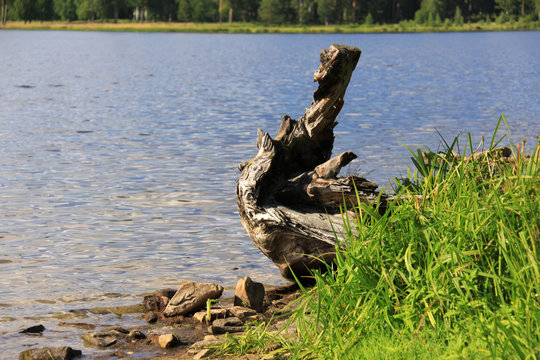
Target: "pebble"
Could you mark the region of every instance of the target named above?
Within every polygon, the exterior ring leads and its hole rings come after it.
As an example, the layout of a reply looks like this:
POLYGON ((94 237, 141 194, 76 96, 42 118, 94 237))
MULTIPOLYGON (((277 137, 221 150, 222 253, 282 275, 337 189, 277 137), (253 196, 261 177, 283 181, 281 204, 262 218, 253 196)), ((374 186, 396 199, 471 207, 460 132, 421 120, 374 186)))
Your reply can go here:
POLYGON ((178 341, 177 337, 173 334, 165 334, 159 336, 158 341, 159 345, 163 348, 170 348, 175 346, 178 342, 178 341))

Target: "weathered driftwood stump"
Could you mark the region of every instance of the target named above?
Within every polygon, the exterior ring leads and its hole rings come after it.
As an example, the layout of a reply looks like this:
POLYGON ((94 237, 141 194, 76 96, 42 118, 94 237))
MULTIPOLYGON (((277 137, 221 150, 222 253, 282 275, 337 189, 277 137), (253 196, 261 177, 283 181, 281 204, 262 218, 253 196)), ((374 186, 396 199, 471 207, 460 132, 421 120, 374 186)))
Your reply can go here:
POLYGON ((237 201, 242 224, 256 246, 277 265, 285 278, 292 279, 291 269, 297 276, 309 275, 308 269, 319 268, 322 264, 320 258, 330 262, 335 252, 336 235, 343 231, 343 220, 339 208, 345 201, 349 207, 357 202, 356 187, 360 201, 371 202, 377 198, 376 184, 365 179, 353 176, 337 178, 340 169, 357 157, 350 151, 330 159, 334 140, 333 128, 337 125, 336 118, 344 103, 343 99, 353 71, 359 59, 361 52, 358 48, 341 45, 333 45, 322 51, 320 56, 321 64, 314 74, 314 80, 319 83, 311 105, 298 121, 284 115, 278 133, 273 140, 269 134, 259 129, 257 143, 259 152, 252 160, 240 165, 241 174, 237 183, 237 201))

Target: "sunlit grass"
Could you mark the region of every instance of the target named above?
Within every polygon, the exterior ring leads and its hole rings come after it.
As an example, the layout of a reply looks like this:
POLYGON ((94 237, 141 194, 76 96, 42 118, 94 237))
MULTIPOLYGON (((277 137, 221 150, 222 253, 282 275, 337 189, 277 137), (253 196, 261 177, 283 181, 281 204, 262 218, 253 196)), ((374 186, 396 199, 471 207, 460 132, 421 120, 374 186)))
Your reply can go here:
POLYGON ((45 30, 109 31, 152 32, 188 32, 211 33, 388 33, 411 32, 452 32, 475 31, 503 31, 526 30, 539 30, 540 22, 517 22, 500 24, 494 23, 475 23, 459 25, 452 24, 428 25, 419 25, 411 21, 398 24, 370 25, 353 25, 349 24, 324 26, 324 25, 311 26, 295 25, 266 25, 258 23, 244 23, 236 22, 231 24, 225 23, 188 23, 166 22, 137 22, 121 20, 116 23, 109 21, 97 22, 76 21, 71 22, 57 21, 50 21, 25 23, 21 21, 8 21, 6 25, 0 25, 0 29, 45 30))
MULTIPOLYGON (((500 142, 496 129, 493 137, 482 149, 474 150, 469 136, 447 143, 444 151, 436 153, 426 150, 411 150, 416 171, 411 171, 406 179, 396 180, 397 200, 393 201, 384 215, 364 204, 358 208, 342 212, 347 233, 338 235, 341 244, 336 247, 336 266, 328 267, 326 274, 314 273, 316 287, 304 290, 301 305, 292 315, 297 324, 298 335, 281 346, 295 359, 540 359, 540 270, 538 264, 540 232, 540 200, 537 195, 540 184, 540 143, 533 144, 529 152, 524 151, 525 144, 509 145, 514 157, 507 159, 494 149, 500 142)), ((497 128, 504 123, 502 116, 497 128)))

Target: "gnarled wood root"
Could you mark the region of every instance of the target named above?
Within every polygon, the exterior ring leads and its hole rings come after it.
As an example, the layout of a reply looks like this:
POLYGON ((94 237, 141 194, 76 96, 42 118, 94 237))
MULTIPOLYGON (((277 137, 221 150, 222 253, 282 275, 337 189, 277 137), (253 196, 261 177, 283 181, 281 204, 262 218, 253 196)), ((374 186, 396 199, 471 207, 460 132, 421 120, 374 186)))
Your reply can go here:
POLYGON ((334 257, 336 238, 343 230, 343 220, 339 209, 344 203, 349 207, 360 201, 370 203, 382 197, 376 192, 377 185, 365 179, 352 176, 340 178, 337 173, 357 156, 350 151, 330 159, 334 140, 333 128, 337 125, 336 118, 344 103, 343 99, 351 76, 361 54, 358 48, 341 45, 333 45, 321 52, 321 64, 313 77, 319 84, 311 105, 298 121, 284 115, 278 133, 273 140, 269 134, 259 130, 257 142, 259 152, 252 160, 239 166, 241 172, 236 189, 238 206, 242 224, 256 246, 276 264, 285 278, 292 279, 291 269, 299 277, 310 274, 308 270, 322 266, 321 259, 329 263, 334 257))

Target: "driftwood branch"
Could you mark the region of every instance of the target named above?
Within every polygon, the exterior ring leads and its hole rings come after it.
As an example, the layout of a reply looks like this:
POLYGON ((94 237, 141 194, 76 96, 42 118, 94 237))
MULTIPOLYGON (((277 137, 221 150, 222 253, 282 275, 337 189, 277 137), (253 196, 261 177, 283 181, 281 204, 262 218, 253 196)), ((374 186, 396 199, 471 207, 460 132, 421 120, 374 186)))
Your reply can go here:
POLYGON ((292 279, 291 268, 298 277, 308 274, 310 269, 321 266, 320 258, 330 262, 335 251, 336 235, 343 231, 343 221, 339 209, 345 203, 348 207, 359 201, 370 203, 377 199, 376 184, 365 179, 353 176, 344 178, 338 177, 339 170, 357 157, 351 152, 346 152, 331 159, 334 140, 333 128, 337 125, 336 118, 344 103, 344 95, 361 53, 358 48, 332 44, 329 49, 321 51, 321 64, 314 74, 314 80, 319 84, 310 107, 298 121, 284 115, 277 135, 273 138, 267 133, 259 129, 257 141, 258 153, 253 159, 240 165, 241 174, 237 183, 237 201, 242 224, 256 246, 277 265, 285 278, 292 279))

